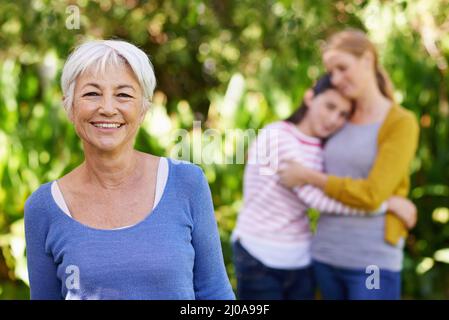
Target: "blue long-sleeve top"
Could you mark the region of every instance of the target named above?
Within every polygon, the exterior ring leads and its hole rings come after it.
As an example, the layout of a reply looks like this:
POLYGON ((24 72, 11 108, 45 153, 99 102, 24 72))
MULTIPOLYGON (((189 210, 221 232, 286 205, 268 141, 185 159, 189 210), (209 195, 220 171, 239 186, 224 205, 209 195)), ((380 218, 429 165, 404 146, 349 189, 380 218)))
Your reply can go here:
POLYGON ((168 159, 169 171, 166 185, 160 201, 147 217, 135 225, 122 229, 105 230, 89 227, 69 217, 58 206, 51 195, 51 182, 42 185, 27 200, 25 206, 25 230, 27 249, 27 260, 31 293, 31 299, 187 299, 235 299, 224 265, 220 241, 209 187, 203 172, 197 165, 168 159))

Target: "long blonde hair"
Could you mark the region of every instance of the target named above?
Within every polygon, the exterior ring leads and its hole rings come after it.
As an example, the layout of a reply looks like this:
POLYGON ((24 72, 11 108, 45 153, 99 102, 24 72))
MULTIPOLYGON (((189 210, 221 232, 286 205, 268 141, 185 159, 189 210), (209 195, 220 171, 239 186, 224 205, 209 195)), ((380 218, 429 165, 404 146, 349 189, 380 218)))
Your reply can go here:
POLYGON ((384 96, 394 102, 394 89, 391 81, 388 75, 381 65, 380 65, 376 48, 363 31, 355 29, 349 29, 333 34, 326 42, 323 48, 323 52, 331 50, 339 50, 344 51, 358 57, 362 56, 367 50, 373 54, 374 60, 374 67, 377 84, 379 89, 384 96))

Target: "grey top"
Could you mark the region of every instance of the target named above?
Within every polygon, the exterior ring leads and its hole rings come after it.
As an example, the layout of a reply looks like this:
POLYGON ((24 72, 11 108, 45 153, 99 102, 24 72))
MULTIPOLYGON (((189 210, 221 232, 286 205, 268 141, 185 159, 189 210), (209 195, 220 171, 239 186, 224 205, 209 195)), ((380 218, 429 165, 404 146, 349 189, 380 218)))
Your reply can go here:
MULTIPOLYGON (((384 234, 385 214, 370 216, 351 216, 333 215, 329 213, 323 213, 318 223, 317 231, 312 242, 312 258, 317 261, 345 268, 366 270, 367 265, 375 265, 382 269, 399 272, 402 268, 403 250, 404 242, 402 238, 396 247, 388 244, 384 241, 384 234)), ((325 144, 324 159, 325 171, 329 174, 340 176, 349 176, 353 178, 366 178, 368 175, 375 160, 377 152, 377 137, 381 123, 359 125, 348 123, 325 144)))

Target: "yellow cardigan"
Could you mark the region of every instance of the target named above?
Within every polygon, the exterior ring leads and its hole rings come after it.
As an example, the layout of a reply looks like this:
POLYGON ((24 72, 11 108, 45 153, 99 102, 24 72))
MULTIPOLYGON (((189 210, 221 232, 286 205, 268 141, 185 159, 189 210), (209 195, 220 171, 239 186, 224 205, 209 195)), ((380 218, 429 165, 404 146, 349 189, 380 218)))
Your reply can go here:
MULTIPOLYGON (((417 148, 419 135, 419 125, 413 113, 398 105, 392 105, 379 131, 377 143, 378 147, 377 155, 371 171, 366 179, 354 179, 346 177, 340 177, 329 175, 324 191, 331 197, 351 206, 369 210, 375 210, 392 195, 407 196, 410 188, 409 169, 417 148)), ((385 225, 385 241, 393 245, 397 244, 401 237, 407 237, 407 229, 400 219, 391 213, 387 211, 385 225)))

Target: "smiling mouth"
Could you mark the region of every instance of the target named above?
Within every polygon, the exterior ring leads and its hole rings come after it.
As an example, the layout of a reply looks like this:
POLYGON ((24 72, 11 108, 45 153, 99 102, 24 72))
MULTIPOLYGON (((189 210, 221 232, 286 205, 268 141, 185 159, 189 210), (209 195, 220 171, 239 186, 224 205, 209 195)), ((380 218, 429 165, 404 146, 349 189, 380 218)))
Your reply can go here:
POLYGON ((123 126, 124 124, 125 123, 107 122, 90 122, 91 124, 97 128, 106 129, 117 129, 123 126))

